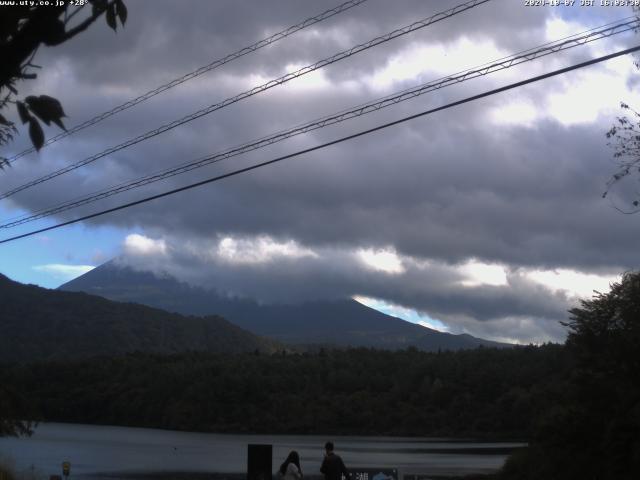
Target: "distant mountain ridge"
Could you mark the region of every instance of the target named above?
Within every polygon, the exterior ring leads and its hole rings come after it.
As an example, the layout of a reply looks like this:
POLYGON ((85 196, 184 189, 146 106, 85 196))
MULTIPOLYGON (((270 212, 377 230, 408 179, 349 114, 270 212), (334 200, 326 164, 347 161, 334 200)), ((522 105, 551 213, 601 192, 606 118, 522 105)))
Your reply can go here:
POLYGON ((480 346, 495 347, 506 347, 511 345, 480 339, 467 334, 455 335, 436 331, 380 312, 350 299, 315 301, 298 304, 276 305, 262 305, 252 300, 227 298, 214 292, 187 285, 169 276, 157 276, 150 272, 137 271, 110 261, 58 288, 68 291, 81 291, 118 301, 135 302, 187 315, 205 315, 216 314, 224 317, 234 324, 255 334, 265 336, 287 344, 313 344, 398 349, 412 346, 427 351, 467 349, 480 346))
POLYGON ((50 290, 32 285, 23 285, 0 274, 0 362, 70 359, 101 355, 115 356, 137 351, 162 354, 195 351, 219 353, 234 353, 256 351, 273 352, 283 347, 270 340, 261 338, 242 329, 218 316, 198 317, 189 317, 138 304, 120 303, 84 293, 50 290))

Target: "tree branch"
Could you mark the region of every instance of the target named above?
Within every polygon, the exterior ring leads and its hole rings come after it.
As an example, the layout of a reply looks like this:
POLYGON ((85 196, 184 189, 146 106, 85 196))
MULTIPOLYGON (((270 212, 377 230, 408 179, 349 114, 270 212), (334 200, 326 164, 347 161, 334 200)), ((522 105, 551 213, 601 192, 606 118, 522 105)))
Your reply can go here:
POLYGON ((77 7, 65 20, 65 25, 78 13, 84 8, 81 6, 79 7, 77 7))
POLYGON ((630 210, 624 210, 619 207, 615 205, 611 199, 609 199, 611 207, 618 211, 620 213, 621 213, 625 215, 634 215, 640 212, 640 209, 630 210))
POLYGON ((115 4, 115 0, 111 0, 105 7, 104 9, 100 9, 98 10, 82 22, 75 27, 70 30, 66 31, 64 36, 63 36, 55 42, 51 42, 51 46, 53 46, 61 44, 87 29, 96 20, 113 5, 115 4))

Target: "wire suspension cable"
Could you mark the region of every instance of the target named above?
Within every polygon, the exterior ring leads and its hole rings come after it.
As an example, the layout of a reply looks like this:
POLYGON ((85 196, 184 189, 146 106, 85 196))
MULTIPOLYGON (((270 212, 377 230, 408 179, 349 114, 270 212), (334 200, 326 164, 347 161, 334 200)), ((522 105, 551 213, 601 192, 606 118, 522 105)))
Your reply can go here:
MULTIPOLYGON (((102 113, 50 138, 44 143, 44 147, 84 129, 143 102, 163 92, 215 69, 234 60, 272 44, 308 27, 341 13, 369 0, 351 0, 287 28, 255 43, 225 56, 158 87, 102 113)), ((7 159, 10 164, 22 157, 35 151, 35 148, 31 147, 7 159)))
POLYGON ((150 184, 246 153, 284 140, 298 135, 319 129, 379 110, 445 87, 502 70, 552 54, 638 28, 640 21, 634 17, 628 17, 633 19, 604 28, 592 29, 581 35, 573 35, 568 39, 545 44, 541 47, 535 47, 502 59, 430 82, 354 108, 256 140, 228 150, 210 155, 146 176, 116 185, 36 212, 30 215, 24 215, 14 220, 9 218, 0 228, 11 228, 107 198, 111 196, 150 184))
POLYGON ((53 172, 15 188, 0 195, 0 200, 84 166, 106 156, 166 132, 184 124, 274 87, 322 68, 399 37, 413 32, 468 10, 491 0, 472 0, 439 13, 363 43, 295 71, 272 80, 232 97, 197 111, 180 119, 176 120, 140 135, 85 159, 53 172))
POLYGON ((587 61, 513 83, 431 109, 346 136, 312 147, 243 168, 158 194, 84 216, 79 218, 4 239, 0 240, 0 244, 6 243, 94 218, 155 200, 244 173, 279 162, 302 155, 363 136, 425 116, 430 114, 474 101, 509 90, 595 64, 635 52, 640 50, 640 45, 634 47, 603 56, 587 61))

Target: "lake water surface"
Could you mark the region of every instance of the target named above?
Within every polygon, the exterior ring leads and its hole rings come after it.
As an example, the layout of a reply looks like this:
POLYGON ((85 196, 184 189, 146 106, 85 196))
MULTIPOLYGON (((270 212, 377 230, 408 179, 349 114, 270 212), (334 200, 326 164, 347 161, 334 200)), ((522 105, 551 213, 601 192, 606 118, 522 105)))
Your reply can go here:
MULTIPOLYGON (((62 461, 71 461, 71 479, 102 475, 135 474, 162 472, 246 473, 247 444, 272 444, 274 471, 293 448, 300 453, 303 472, 308 476, 318 475, 325 441, 330 439, 324 436, 292 435, 253 435, 196 433, 137 428, 47 423, 38 426, 31 438, 0 438, 0 459, 8 459, 14 463, 16 471, 32 470, 37 477, 48 478, 52 474, 60 474, 62 461)), ((504 463, 508 450, 524 445, 513 443, 484 443, 449 441, 444 438, 354 437, 331 437, 348 468, 397 468, 401 476, 407 474, 448 475, 496 471, 504 463)))

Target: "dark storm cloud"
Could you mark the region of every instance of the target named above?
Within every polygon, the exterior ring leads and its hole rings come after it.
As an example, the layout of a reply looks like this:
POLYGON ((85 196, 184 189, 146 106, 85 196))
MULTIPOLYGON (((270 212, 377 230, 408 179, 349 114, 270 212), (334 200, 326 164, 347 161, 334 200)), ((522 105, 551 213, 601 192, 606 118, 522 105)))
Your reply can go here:
POLYGON ((455 263, 471 256, 491 261, 549 268, 562 266, 589 270, 590 267, 621 266, 637 257, 634 239, 635 226, 599 198, 608 173, 608 164, 601 159, 608 153, 596 131, 579 127, 565 128, 553 123, 540 128, 534 137, 528 129, 511 129, 508 133, 468 130, 450 120, 431 124, 422 132, 392 132, 383 143, 359 141, 335 151, 314 155, 188 193, 128 212, 126 217, 162 233, 168 222, 172 228, 195 235, 213 235, 220 232, 238 235, 264 233, 283 238, 292 237, 309 246, 349 244, 372 246, 394 245, 401 253, 419 257, 436 257, 455 263), (459 142, 455 149, 446 145, 451 142, 459 142), (586 136, 591 140, 575 141, 586 136))
MULTIPOLYGON (((206 63, 208 59, 218 58, 338 4, 340 1, 304 2, 290 0, 244 3, 241 7, 230 1, 189 0, 188 3, 157 0, 150 9, 149 2, 130 2, 130 26, 113 36, 103 24, 94 27, 97 31, 65 47, 64 55, 74 60, 80 78, 86 75, 86 79, 120 81, 148 81, 149 73, 159 75, 182 72, 206 63), (125 77, 120 69, 112 69, 109 62, 95 62, 96 58, 107 59, 129 68, 125 77), (144 62, 140 62, 139 50, 145 50, 144 62), (117 48, 122 44, 129 45, 130 49, 117 48)), ((403 1, 400 6, 395 2, 372 0, 367 3, 311 28, 315 35, 305 32, 247 59, 224 67, 233 71, 268 71, 284 59, 290 62, 313 61, 322 57, 462 3, 450 0, 430 4, 419 0, 403 1)), ((470 38, 493 37, 497 43, 508 43, 517 49, 529 47, 531 42, 524 31, 535 32, 540 30, 548 13, 541 9, 524 10, 518 2, 499 0, 463 13, 447 22, 441 22, 420 32, 418 38, 445 43, 459 37, 461 33, 470 38)), ((379 62, 368 61, 370 68, 377 67, 379 62)), ((395 40, 396 45, 408 40, 395 40)))
MULTIPOLYGON (((482 321, 476 328, 495 337, 501 326, 513 338, 561 338, 556 321, 563 319, 570 300, 537 285, 516 272, 519 267, 550 269, 561 267, 607 273, 638 267, 637 224, 599 198, 613 169, 604 137, 610 118, 569 126, 544 116, 544 108, 551 106, 548 93, 566 91, 581 77, 574 73, 559 81, 531 86, 450 110, 239 177, 92 221, 90 225, 103 224, 142 229, 154 238, 165 238, 173 245, 171 258, 161 260, 181 275, 213 286, 225 283, 246 294, 275 300, 292 297, 367 295, 417 309, 473 332, 473 321, 482 321), (328 259, 282 260, 264 267, 216 264, 216 270, 198 273, 199 255, 181 252, 175 245, 191 242, 201 248, 224 235, 252 238, 260 234, 331 254, 328 259), (453 266, 471 258, 503 264, 512 269, 507 285, 460 288, 453 266), (403 275, 376 274, 354 264, 351 253, 359 248, 382 248, 390 246, 409 259, 403 275), (542 118, 527 126, 500 125, 491 116, 509 101, 529 101, 539 108, 542 118), (410 258, 434 260, 440 267, 412 268, 410 258)), ((423 59, 430 69, 415 79, 403 79, 383 88, 370 80, 402 52, 421 45, 457 45, 462 37, 472 43, 490 42, 503 53, 519 51, 544 41, 545 22, 554 14, 552 9, 527 9, 519 2, 497 0, 328 68, 321 83, 302 87, 292 82, 101 160, 90 166, 15 196, 8 204, 29 210, 35 210, 317 118, 441 75, 438 64, 449 60, 443 56, 423 59)), ((330 2, 269 1, 244 4, 202 1, 158 2, 131 1, 128 26, 114 35, 102 22, 63 47, 42 50, 40 83, 25 84, 24 92, 48 93, 61 99, 73 124, 334 5, 330 2)), ((284 73, 289 64, 304 65, 451 6, 458 2, 373 1, 189 83, 18 162, 6 177, 7 188, 18 185, 284 73)), ((105 208, 326 141, 519 79, 588 58, 593 51, 575 50, 515 70, 448 88, 358 120, 290 140, 243 157, 108 200, 98 206, 105 208)), ((583 25, 589 28, 630 13, 599 8, 583 25)), ((79 214, 73 211, 57 218, 65 221, 79 214)), ((27 145, 28 138, 21 138, 11 149, 27 145)), ((633 36, 615 41, 621 46, 633 41, 633 36)), ((469 67, 489 59, 469 58, 469 67)), ((606 66, 595 66, 589 72, 606 72, 606 66)), ((98 207, 79 209, 86 214, 98 207)))

